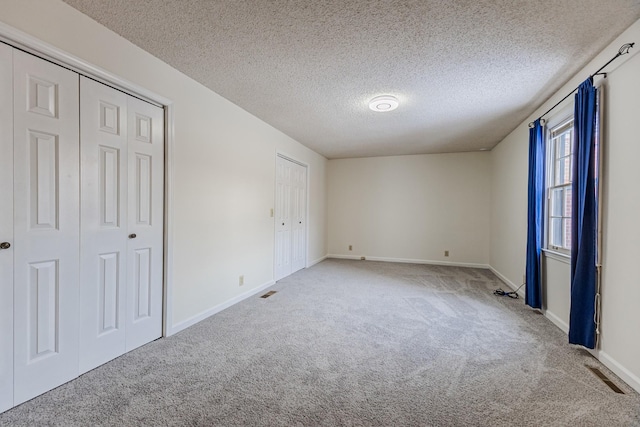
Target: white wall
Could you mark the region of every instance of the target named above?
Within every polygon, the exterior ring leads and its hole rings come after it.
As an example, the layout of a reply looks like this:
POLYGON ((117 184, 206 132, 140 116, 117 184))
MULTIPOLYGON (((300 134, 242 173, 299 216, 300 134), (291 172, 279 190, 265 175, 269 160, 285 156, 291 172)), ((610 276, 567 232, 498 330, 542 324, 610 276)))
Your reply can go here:
MULTIPOLYGON (((623 66, 610 75, 605 96, 606 111, 604 132, 606 141, 604 159, 603 231, 604 235, 603 248, 602 313, 602 357, 613 363, 617 363, 632 375, 636 384, 635 388, 640 391, 640 309, 640 278, 638 271, 640 256, 640 193, 639 189, 640 171, 637 162, 640 157, 640 140, 638 128, 640 121, 640 55, 636 55, 623 66)), ((640 20, 626 38, 640 43, 640 20)), ((640 49, 638 44, 635 49, 640 49)))
MULTIPOLYGON (((629 55, 620 58, 607 69, 612 70, 604 83, 605 111, 603 123, 604 147, 603 168, 603 227, 604 235, 602 301, 601 347, 596 354, 604 363, 640 392, 640 340, 636 334, 640 324, 640 311, 637 306, 640 299, 640 286, 638 282, 637 266, 640 256, 640 193, 637 189, 640 173, 637 162, 640 157, 640 147, 637 127, 640 109, 640 86, 637 79, 640 74, 640 57, 637 45, 629 55)), ((607 47, 586 67, 497 146, 491 153, 492 186, 491 215, 491 266, 514 285, 520 283, 525 266, 528 147, 528 123, 539 116, 613 56, 624 42, 640 42, 640 20, 607 47)), ((545 307, 547 316, 562 328, 568 320, 569 306, 569 264, 546 258, 545 307)), ((562 105, 571 104, 571 99, 562 105)))
POLYGON ((491 151, 491 230, 490 265, 495 271, 517 288, 522 282, 525 271, 525 256, 527 225, 527 179, 528 157, 528 128, 526 124, 522 124, 517 128, 503 141, 491 151))
POLYGON ((308 260, 312 262, 326 256, 326 159, 315 153, 92 20, 59 0, 0 0, 0 20, 9 25, 173 101, 175 116, 174 166, 172 187, 174 191, 173 234, 173 306, 171 327, 181 327, 251 290, 269 283, 273 278, 274 228, 269 209, 274 208, 275 156, 279 150, 309 165, 310 187, 308 260), (239 275, 245 275, 245 286, 238 287, 239 275))
POLYGON ((490 188, 489 153, 471 153, 401 156, 330 160, 328 170, 329 256, 376 259, 487 265, 489 260, 489 212, 490 188), (450 251, 450 257, 443 256, 445 249, 450 251), (354 250, 347 250, 350 244, 354 250))
POLYGON ((569 327, 570 299, 570 291, 571 287, 570 278, 570 258, 566 259, 552 254, 545 253, 542 260, 543 280, 543 306, 545 315, 556 324, 559 328, 568 333, 569 327))

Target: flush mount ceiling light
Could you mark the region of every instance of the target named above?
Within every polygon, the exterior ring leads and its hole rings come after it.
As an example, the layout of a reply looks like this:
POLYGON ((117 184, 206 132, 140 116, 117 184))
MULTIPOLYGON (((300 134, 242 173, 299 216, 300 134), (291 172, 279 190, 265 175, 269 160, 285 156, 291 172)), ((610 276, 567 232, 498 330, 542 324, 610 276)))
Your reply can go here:
POLYGON ((393 96, 389 95, 383 95, 381 96, 377 96, 370 100, 369 104, 369 108, 374 111, 379 112, 384 112, 391 111, 397 108, 399 104, 399 102, 397 98, 393 96))

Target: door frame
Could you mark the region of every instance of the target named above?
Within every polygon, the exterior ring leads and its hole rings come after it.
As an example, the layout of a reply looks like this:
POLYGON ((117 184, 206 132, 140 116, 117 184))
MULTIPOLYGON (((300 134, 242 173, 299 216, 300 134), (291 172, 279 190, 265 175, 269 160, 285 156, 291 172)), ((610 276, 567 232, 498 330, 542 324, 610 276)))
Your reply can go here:
POLYGON ((276 185, 277 175, 277 159, 280 158, 290 161, 306 168, 306 174, 305 191, 306 189, 305 211, 304 222, 305 220, 304 233, 305 237, 304 258, 304 268, 309 268, 309 263, 308 258, 309 248, 308 227, 309 209, 310 171, 311 169, 309 164, 300 160, 281 150, 277 150, 274 159, 274 207, 273 224, 274 234, 273 247, 274 251, 273 264, 273 280, 275 280, 275 270, 276 266, 275 251, 275 247, 276 243, 275 239, 276 231, 275 212, 277 183, 276 185))
POLYGON ((164 112, 164 210, 163 263, 163 297, 162 336, 166 337, 175 333, 173 326, 173 252, 174 230, 173 218, 174 206, 174 168, 173 151, 175 139, 174 120, 174 106, 172 100, 147 89, 137 84, 122 78, 100 67, 94 65, 59 48, 49 44, 29 34, 23 32, 0 21, 0 41, 13 47, 31 54, 97 81, 118 90, 162 108, 164 112))

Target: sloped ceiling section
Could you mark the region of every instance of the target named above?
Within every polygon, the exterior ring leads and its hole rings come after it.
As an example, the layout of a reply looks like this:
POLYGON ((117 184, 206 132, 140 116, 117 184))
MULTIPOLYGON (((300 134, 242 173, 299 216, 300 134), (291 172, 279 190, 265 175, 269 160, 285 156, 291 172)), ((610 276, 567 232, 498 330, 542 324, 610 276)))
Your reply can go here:
POLYGON ((460 0, 456 1, 428 0, 296 0, 65 0, 67 3, 310 148, 330 158, 473 151, 492 148, 612 40, 640 17, 640 0, 460 0), (394 94, 400 101, 399 109, 385 114, 368 110, 368 100, 380 94, 394 94))

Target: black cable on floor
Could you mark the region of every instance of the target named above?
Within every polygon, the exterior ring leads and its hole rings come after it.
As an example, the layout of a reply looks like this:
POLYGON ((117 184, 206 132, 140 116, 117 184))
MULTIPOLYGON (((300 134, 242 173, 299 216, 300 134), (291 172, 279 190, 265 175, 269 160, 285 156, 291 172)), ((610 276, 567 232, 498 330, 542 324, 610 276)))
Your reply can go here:
POLYGON ((500 288, 496 289, 493 293, 495 295, 502 296, 506 296, 510 298, 516 299, 520 298, 519 297, 517 293, 525 284, 524 283, 518 287, 515 291, 506 292, 500 288))

